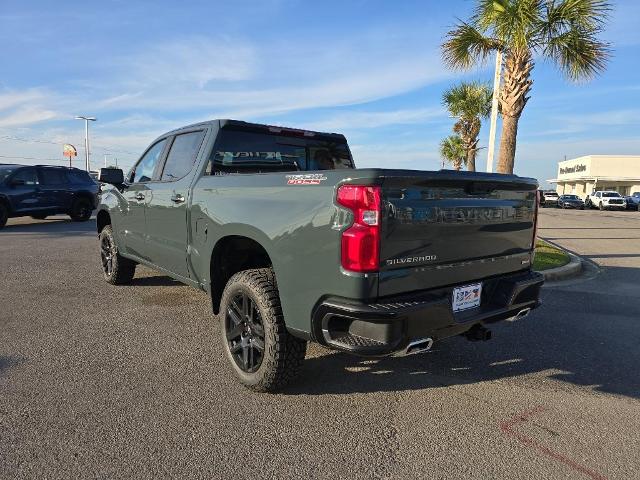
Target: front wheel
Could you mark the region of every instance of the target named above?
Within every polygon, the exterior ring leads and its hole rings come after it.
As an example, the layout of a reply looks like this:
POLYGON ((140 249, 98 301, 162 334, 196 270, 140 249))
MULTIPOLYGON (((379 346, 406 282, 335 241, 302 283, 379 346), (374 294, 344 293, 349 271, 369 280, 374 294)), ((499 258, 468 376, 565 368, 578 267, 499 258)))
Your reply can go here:
POLYGON ((605 209, 605 208, 602 202, 600 202, 599 205, 599 210, 604 211, 605 209))
POLYGON ((222 296, 219 314, 221 338, 227 358, 235 374, 244 386, 257 392, 271 392, 279 390, 294 380, 297 376, 306 354, 306 341, 294 337, 287 331, 283 316, 274 271, 268 268, 241 271, 233 275, 227 284, 222 296))
POLYGON ((111 225, 107 225, 101 232, 99 237, 100 241, 100 249, 102 269, 105 280, 112 285, 121 285, 130 283, 133 278, 135 273, 136 263, 128 259, 123 257, 118 253, 111 225))
POLYGON ((81 197, 74 200, 69 214, 72 220, 77 222, 86 221, 90 219, 93 207, 91 201, 86 198, 81 197))

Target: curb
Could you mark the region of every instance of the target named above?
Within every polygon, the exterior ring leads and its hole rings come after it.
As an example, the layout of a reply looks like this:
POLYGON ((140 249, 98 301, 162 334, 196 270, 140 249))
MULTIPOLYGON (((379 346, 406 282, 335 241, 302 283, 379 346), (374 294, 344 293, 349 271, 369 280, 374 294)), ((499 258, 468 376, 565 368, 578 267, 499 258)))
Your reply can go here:
POLYGON ((570 262, 563 266, 545 270, 539 272, 544 276, 545 281, 556 281, 568 279, 568 278, 578 276, 582 271, 582 261, 580 257, 563 249, 570 257, 570 262))

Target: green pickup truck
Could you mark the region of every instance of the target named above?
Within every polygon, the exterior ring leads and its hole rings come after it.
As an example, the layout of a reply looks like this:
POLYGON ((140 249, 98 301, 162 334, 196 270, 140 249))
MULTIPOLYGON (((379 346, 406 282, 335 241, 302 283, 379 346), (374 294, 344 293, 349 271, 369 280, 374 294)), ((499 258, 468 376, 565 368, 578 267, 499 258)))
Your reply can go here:
POLYGON ((257 391, 276 391, 291 381, 299 373, 310 340, 330 348, 364 356, 405 355, 429 351, 434 341, 461 334, 471 340, 488 340, 492 334, 486 326, 492 322, 522 318, 538 305, 542 276, 531 270, 537 218, 537 181, 516 176, 469 172, 355 168, 345 136, 229 120, 215 120, 181 128, 162 135, 152 143, 126 177, 120 169, 102 169, 99 179, 113 187, 104 189, 96 218, 105 281, 115 285, 131 282, 137 264, 146 265, 210 294, 213 314, 218 315, 222 342, 231 367, 243 385, 257 391))

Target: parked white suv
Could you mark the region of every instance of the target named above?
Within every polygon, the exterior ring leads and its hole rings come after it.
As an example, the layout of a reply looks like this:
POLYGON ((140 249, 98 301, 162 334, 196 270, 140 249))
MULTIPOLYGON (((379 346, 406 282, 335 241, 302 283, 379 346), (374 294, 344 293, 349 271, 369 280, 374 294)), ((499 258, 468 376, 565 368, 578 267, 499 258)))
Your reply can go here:
POLYGON ((596 207, 602 210, 611 209, 617 209, 626 210, 626 200, 617 191, 596 191, 586 199, 589 203, 589 207, 596 207))
POLYGON ((551 206, 556 207, 558 202, 559 194, 554 191, 544 191, 543 194, 544 202, 543 206, 551 206))

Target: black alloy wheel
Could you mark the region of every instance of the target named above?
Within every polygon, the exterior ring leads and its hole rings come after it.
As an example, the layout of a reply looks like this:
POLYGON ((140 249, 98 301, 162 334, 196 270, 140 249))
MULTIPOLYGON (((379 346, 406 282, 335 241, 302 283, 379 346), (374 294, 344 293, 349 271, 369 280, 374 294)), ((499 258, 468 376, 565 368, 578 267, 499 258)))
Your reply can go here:
POLYGON ((226 336, 230 353, 237 366, 243 371, 249 373, 255 372, 260 366, 264 357, 265 343, 265 333, 262 318, 260 312, 252 298, 246 292, 239 292, 233 296, 228 304, 224 319, 226 336))
POLYGON ((99 239, 100 243, 100 248, 101 264, 105 280, 112 285, 121 285, 130 283, 135 274, 136 264, 135 262, 121 256, 118 252, 117 244, 113 235, 113 230, 111 225, 107 225, 100 233, 99 239))
POLYGON ((74 201, 70 215, 73 221, 86 221, 90 219, 92 211, 92 206, 90 200, 82 197, 78 198, 74 201))
POLYGON ((106 277, 110 277, 113 275, 114 265, 115 250, 112 239, 111 235, 103 235, 100 239, 101 258, 103 271, 106 277))

